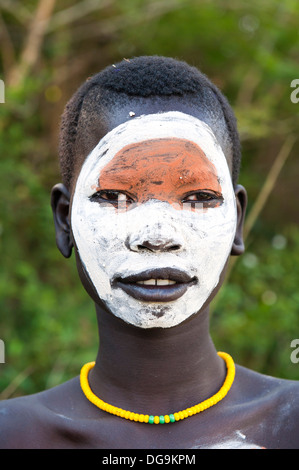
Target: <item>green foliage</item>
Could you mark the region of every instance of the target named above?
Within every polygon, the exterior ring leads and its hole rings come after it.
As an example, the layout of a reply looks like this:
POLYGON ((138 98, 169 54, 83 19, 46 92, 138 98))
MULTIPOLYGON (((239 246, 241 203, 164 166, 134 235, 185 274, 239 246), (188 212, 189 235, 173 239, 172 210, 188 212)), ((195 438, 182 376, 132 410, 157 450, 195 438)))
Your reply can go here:
POLYGON ((234 268, 228 284, 224 286, 215 302, 211 320, 212 328, 212 335, 218 348, 231 352, 237 362, 245 366, 266 374, 292 379, 299 379, 299 367, 290 360, 290 355, 293 350, 290 346, 292 340, 299 337, 299 297, 298 290, 299 266, 299 227, 289 227, 282 233, 276 234, 269 240, 256 238, 234 268))
POLYGON ((38 82, 32 89, 30 83, 12 97, 9 94, 6 98, 9 104, 0 108, 2 127, 1 131, 0 196, 2 202, 0 210, 1 232, 0 236, 1 250, 0 281, 0 335, 5 343, 6 364, 1 364, 0 390, 5 392, 6 385, 11 384, 14 388, 14 382, 20 373, 26 373, 17 393, 28 393, 43 389, 71 376, 78 372, 83 356, 87 360, 95 354, 97 339, 95 335, 95 317, 92 306, 88 301, 76 276, 74 263, 63 263, 56 247, 53 221, 50 205, 50 188, 43 184, 39 170, 41 161, 48 156, 43 142, 31 137, 40 133, 40 123, 38 119, 38 102, 36 98, 39 88, 38 82), (13 110, 8 108, 13 101, 13 110))

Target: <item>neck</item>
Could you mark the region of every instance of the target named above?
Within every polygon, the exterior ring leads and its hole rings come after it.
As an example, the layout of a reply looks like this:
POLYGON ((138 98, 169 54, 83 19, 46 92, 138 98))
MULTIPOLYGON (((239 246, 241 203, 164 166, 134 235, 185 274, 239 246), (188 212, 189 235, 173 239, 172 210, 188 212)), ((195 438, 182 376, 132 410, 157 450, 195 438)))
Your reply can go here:
POLYGON ((209 313, 207 309, 179 326, 168 329, 144 329, 136 328, 126 324, 112 315, 97 307, 100 336, 100 346, 96 364, 90 375, 90 384, 95 394, 107 402, 131 411, 140 412, 148 410, 152 413, 165 413, 186 408, 200 402, 217 392, 223 383, 226 372, 223 360, 219 358, 209 334, 209 313))

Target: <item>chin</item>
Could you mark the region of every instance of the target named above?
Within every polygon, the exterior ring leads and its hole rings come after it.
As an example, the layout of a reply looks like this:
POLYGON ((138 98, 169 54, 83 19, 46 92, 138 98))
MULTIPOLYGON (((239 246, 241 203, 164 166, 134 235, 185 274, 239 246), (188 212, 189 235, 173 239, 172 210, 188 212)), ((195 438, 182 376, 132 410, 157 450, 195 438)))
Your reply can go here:
POLYGON ((133 326, 144 329, 160 328, 167 329, 177 326, 183 323, 200 311, 205 302, 199 300, 195 290, 190 293, 191 289, 180 298, 176 300, 168 302, 142 302, 123 293, 115 292, 113 297, 105 303, 111 313, 116 317, 121 319, 126 323, 133 326))

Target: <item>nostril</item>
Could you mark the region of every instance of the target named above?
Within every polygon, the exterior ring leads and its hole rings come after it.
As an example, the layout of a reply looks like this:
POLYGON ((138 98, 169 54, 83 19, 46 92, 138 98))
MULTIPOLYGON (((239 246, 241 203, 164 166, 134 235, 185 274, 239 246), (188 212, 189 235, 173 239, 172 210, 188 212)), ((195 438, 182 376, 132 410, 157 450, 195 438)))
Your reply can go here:
POLYGON ((156 251, 160 251, 161 245, 155 245, 148 242, 144 242, 143 244, 139 244, 136 246, 136 250, 139 251, 151 251, 155 252, 156 251))
POLYGON ((149 249, 149 248, 143 245, 137 245, 137 251, 144 251, 149 249))
POLYGON ((170 247, 169 246, 168 250, 175 251, 176 251, 180 250, 181 246, 179 245, 174 245, 170 247))

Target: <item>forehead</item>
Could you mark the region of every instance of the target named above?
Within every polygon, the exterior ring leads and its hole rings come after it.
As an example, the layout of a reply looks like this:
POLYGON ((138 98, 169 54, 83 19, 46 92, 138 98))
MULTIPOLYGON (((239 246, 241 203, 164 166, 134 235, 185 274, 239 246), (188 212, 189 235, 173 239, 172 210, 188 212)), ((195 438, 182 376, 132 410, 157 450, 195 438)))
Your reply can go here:
POLYGON ((209 165, 209 161, 200 147, 195 143, 185 139, 172 137, 164 138, 151 139, 127 145, 116 153, 109 165, 109 169, 113 167, 116 171, 140 169, 144 166, 147 168, 158 165, 166 165, 170 171, 178 167, 182 170, 188 168, 195 166, 199 161, 205 165, 209 165))
POLYGON ((185 97, 159 97, 151 98, 131 97, 119 103, 115 102, 112 106, 110 101, 109 106, 103 105, 100 110, 93 105, 85 108, 83 104, 78 123, 75 155, 74 180, 75 182, 86 158, 102 138, 119 126, 141 116, 154 115, 172 112, 178 112, 200 120, 208 125, 217 139, 227 160, 228 166, 231 172, 233 164, 232 159, 232 149, 228 131, 225 121, 222 115, 215 115, 208 110, 200 106, 196 106, 185 97), (129 114, 134 112, 134 118, 129 114))
POLYGON ((224 177, 231 182, 228 166, 223 152, 214 134, 207 124, 191 116, 178 112, 169 112, 160 114, 140 116, 120 125, 104 136, 92 151, 84 163, 79 175, 80 183, 86 194, 90 194, 99 183, 99 175, 106 169, 105 173, 112 177, 121 171, 123 178, 125 169, 128 174, 133 175, 145 168, 157 171, 166 168, 170 174, 174 173, 173 167, 185 172, 188 168, 190 175, 194 169, 201 167, 208 174, 212 174, 221 181, 224 177), (160 165, 156 164, 160 158, 160 165))
POLYGON ((220 187, 216 168, 209 160, 201 148, 193 142, 184 139, 174 138, 168 138, 152 139, 128 145, 121 149, 102 170, 99 179, 99 189, 109 188, 120 189, 126 189, 135 193, 141 190, 155 193, 164 190, 174 191, 187 190, 195 185, 200 185, 201 189, 208 188, 219 191, 220 187))

